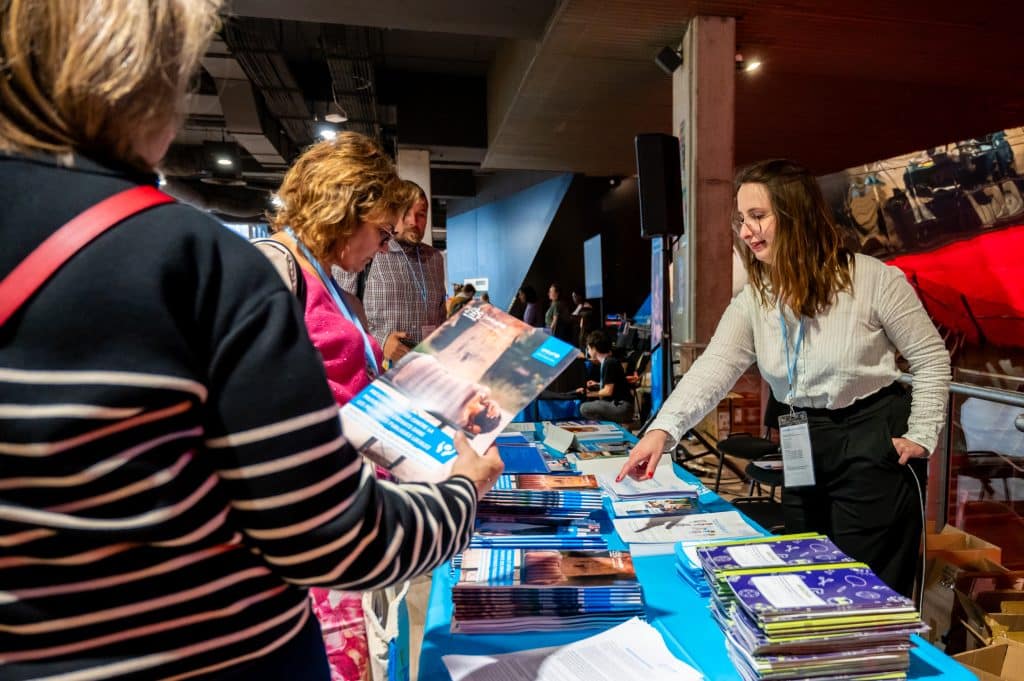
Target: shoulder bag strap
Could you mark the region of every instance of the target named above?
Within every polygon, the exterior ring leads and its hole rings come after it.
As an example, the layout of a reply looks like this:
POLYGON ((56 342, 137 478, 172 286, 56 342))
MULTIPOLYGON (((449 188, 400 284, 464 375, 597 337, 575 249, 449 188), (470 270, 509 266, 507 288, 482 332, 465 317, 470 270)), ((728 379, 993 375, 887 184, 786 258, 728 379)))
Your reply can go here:
POLYGON ((92 206, 61 227, 43 242, 8 274, 0 283, 0 327, 4 324, 56 271, 76 253, 104 232, 129 217, 156 205, 173 202, 173 198, 151 186, 139 186, 116 194, 92 206))

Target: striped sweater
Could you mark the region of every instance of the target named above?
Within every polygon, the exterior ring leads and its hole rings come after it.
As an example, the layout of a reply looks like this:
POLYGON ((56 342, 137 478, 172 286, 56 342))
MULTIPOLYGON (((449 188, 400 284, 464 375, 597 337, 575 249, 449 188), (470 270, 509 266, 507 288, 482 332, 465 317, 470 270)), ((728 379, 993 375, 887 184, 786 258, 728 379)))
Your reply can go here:
MULTIPOLYGON (((461 476, 439 485, 396 485, 375 480, 371 469, 344 440, 319 358, 306 335, 300 310, 267 261, 247 243, 190 207, 169 204, 135 217, 97 239, 66 265, 0 331, 0 679, 202 679, 253 665, 252 678, 260 678, 258 659, 290 641, 312 615, 304 589, 314 584, 353 590, 375 588, 425 572, 467 545, 476 505, 473 483, 461 476)), ((0 158, 0 279, 55 229, 86 207, 135 183, 153 181, 81 159, 70 170, 40 159, 0 158)))

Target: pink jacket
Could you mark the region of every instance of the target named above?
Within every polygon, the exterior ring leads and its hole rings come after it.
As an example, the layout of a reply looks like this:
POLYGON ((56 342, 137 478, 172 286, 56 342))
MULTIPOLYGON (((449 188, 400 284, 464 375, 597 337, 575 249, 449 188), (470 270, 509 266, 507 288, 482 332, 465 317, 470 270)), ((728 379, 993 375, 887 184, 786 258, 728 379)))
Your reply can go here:
MULTIPOLYGON (((310 339, 322 357, 328 381, 336 402, 341 406, 350 401, 358 392, 369 384, 363 340, 359 331, 338 309, 328 292, 318 277, 303 270, 307 292, 306 297, 305 320, 310 339)), ((377 341, 370 335, 370 342, 379 367, 384 359, 377 341)))

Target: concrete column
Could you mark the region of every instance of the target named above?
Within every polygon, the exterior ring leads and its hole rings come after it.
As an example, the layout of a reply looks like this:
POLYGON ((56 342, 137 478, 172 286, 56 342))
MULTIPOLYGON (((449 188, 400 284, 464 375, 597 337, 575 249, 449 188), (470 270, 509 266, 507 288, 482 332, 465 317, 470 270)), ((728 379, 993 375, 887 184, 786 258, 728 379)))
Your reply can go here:
POLYGON ((428 200, 428 227, 424 236, 424 242, 430 245, 433 244, 432 232, 433 228, 431 204, 430 163, 430 152, 426 150, 401 148, 398 151, 397 164, 399 175, 402 179, 413 181, 425 190, 428 200))
POLYGON ((681 139, 685 235, 679 239, 674 254, 672 291, 673 341, 708 342, 732 296, 733 259, 730 220, 733 209, 732 184, 734 174, 735 42, 735 18, 699 16, 690 21, 680 49, 684 64, 673 74, 673 133, 681 139))

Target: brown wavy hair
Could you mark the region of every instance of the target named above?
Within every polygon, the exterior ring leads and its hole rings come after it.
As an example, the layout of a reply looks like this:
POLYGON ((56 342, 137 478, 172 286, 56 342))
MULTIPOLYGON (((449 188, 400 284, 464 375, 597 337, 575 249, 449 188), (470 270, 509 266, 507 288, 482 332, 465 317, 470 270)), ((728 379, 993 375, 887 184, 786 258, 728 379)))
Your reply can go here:
POLYGON ((772 265, 757 260, 752 251, 741 244, 740 252, 751 284, 762 305, 774 308, 780 299, 795 312, 810 318, 827 311, 840 291, 852 291, 853 254, 843 246, 842 236, 815 178, 807 169, 790 160, 775 159, 756 163, 740 171, 735 179, 735 193, 744 184, 763 184, 767 188, 775 221, 772 265))
POLYGON ((151 170, 133 149, 140 137, 155 134, 182 119, 184 100, 194 73, 219 22, 220 0, 0 0, 0 150, 17 153, 41 152, 56 155, 69 164, 72 152, 123 162, 145 170, 151 170))
POLYGON ((394 222, 401 207, 400 181, 393 163, 380 146, 367 136, 353 132, 342 132, 334 139, 316 143, 303 152, 288 171, 277 193, 283 205, 268 218, 274 232, 290 227, 319 261, 328 262, 338 246, 351 237, 362 222, 394 222))

